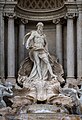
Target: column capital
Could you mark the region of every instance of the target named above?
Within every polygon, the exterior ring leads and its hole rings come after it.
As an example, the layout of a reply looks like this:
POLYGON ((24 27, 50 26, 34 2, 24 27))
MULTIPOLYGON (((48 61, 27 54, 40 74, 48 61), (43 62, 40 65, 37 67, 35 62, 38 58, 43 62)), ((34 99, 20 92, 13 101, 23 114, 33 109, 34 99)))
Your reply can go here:
POLYGON ((61 21, 61 19, 59 18, 57 19, 53 19, 53 23, 55 24, 59 24, 61 21))
POLYGON ((60 19, 59 18, 57 19, 53 19, 53 23, 55 24, 59 24, 60 23, 60 19))
POLYGON ((23 24, 27 24, 28 23, 28 19, 21 18, 20 23, 23 24))
POLYGON ((78 16, 78 11, 76 1, 72 0, 67 0, 69 1, 65 2, 65 4, 64 4, 67 10, 67 12, 66 17, 69 18, 73 18, 78 16))
POLYGON ((5 16, 9 18, 9 19, 13 19, 16 18, 16 13, 6 13, 5 11, 4 16, 5 16))
POLYGON ((62 25, 63 24, 66 22, 64 16, 63 18, 53 19, 53 22, 55 25, 60 24, 62 25))
POLYGON ((74 34, 73 25, 74 27, 73 20, 74 14, 68 14, 67 19, 68 17, 67 22, 67 78, 74 78, 74 34), (69 58, 70 58, 70 59, 69 60, 69 58))
POLYGON ((78 16, 78 14, 76 13, 68 13, 70 12, 66 13, 65 19, 72 19, 78 16))
POLYGON ((20 18, 18 16, 16 22, 19 26, 19 24, 23 24, 24 25, 28 23, 28 19, 20 18))

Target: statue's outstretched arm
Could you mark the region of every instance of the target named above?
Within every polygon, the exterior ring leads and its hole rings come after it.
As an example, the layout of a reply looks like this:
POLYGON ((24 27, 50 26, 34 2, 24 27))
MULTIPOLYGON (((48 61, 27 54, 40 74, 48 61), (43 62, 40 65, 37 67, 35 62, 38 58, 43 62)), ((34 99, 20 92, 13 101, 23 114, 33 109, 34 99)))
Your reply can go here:
POLYGON ((34 38, 34 33, 33 31, 28 39, 27 38, 26 44, 26 48, 29 49, 29 45, 30 41, 34 38))
POLYGON ((25 45, 28 50, 30 41, 31 40, 34 38, 34 31, 32 31, 28 33, 24 36, 23 43, 24 45, 25 41, 25 38, 29 35, 31 36, 27 39, 26 44, 27 45, 25 45))
POLYGON ((23 39, 23 46, 25 44, 25 40, 27 36, 31 34, 31 32, 30 32, 26 34, 23 39))

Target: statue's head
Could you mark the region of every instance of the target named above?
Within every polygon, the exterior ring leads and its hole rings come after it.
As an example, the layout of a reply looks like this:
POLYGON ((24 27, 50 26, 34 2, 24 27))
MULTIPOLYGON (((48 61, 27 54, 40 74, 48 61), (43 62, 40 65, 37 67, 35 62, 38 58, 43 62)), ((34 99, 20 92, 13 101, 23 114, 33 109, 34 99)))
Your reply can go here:
POLYGON ((41 22, 38 22, 36 26, 37 26, 38 31, 43 31, 43 26, 45 25, 41 22))
POLYGON ((38 22, 36 26, 39 27, 37 26, 42 26, 43 28, 44 24, 42 22, 38 22))

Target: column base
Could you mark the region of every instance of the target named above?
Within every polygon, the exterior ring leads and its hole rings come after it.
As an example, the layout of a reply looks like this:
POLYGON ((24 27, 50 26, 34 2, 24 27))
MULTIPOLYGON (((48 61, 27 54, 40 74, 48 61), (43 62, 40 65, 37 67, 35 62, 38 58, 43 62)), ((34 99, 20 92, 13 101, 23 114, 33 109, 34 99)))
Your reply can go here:
POLYGON ((4 77, 0 77, 0 84, 3 84, 1 83, 5 84, 5 78, 4 77))
POLYGON ((77 80, 73 77, 67 77, 66 80, 67 83, 71 83, 77 80))
POLYGON ((66 83, 69 88, 73 88, 77 86, 78 84, 77 78, 76 80, 74 77, 69 77, 67 78, 66 79, 66 83))
POLYGON ((72 77, 68 77, 67 76, 66 81, 70 80, 74 80, 76 78, 72 77))
POLYGON ((82 85, 82 77, 77 77, 78 85, 82 85))
POLYGON ((8 82, 11 82, 14 86, 16 83, 16 78, 12 77, 9 77, 5 80, 8 82))

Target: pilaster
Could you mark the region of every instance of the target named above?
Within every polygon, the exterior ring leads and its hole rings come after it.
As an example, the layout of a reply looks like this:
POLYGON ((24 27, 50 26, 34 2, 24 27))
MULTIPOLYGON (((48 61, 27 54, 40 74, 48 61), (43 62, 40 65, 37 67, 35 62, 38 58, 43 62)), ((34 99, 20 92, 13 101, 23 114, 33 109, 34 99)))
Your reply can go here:
POLYGON ((3 1, 1 0, 0 3, 0 77, 2 77, 2 79, 5 75, 4 65, 5 67, 4 63, 5 65, 4 54, 4 19, 3 15, 4 9, 4 4, 5 4, 4 0, 3 1))
POLYGON ((28 19, 27 21, 24 19, 20 19, 19 28, 19 66, 20 64, 24 59, 24 51, 23 38, 25 34, 25 24, 28 23, 28 19))
POLYGON ((77 0, 78 13, 77 24, 77 77, 80 78, 82 77, 82 1, 81 0, 77 0))
POLYGON ((74 14, 70 13, 68 13, 67 16, 67 78, 74 78, 74 37, 73 24, 73 20, 74 14))
POLYGON ((66 0, 69 2, 74 2, 74 0, 66 0))
POLYGON ((15 78, 15 43, 14 30, 14 14, 9 14, 8 19, 8 78, 15 78))
POLYGON ((5 2, 4 13, 4 17, 5 15, 8 19, 8 59, 7 57, 8 61, 8 74, 7 81, 9 81, 13 83, 15 83, 15 34, 14 30, 15 32, 14 26, 15 28, 14 24, 14 20, 16 15, 14 9, 17 3, 17 1, 11 0, 6 0, 5 2))
POLYGON ((54 22, 56 26, 56 54, 60 64, 62 64, 62 58, 63 60, 62 55, 62 28, 61 19, 55 19, 57 20, 53 20, 53 24, 54 22))
POLYGON ((75 64, 74 55, 74 41, 75 43, 74 38, 74 20, 72 20, 78 16, 78 13, 77 8, 76 1, 72 0, 67 0, 69 1, 65 2, 65 5, 67 9, 66 17, 67 19, 67 79, 72 79, 72 81, 75 77, 74 74, 75 76, 74 69, 75 64))

